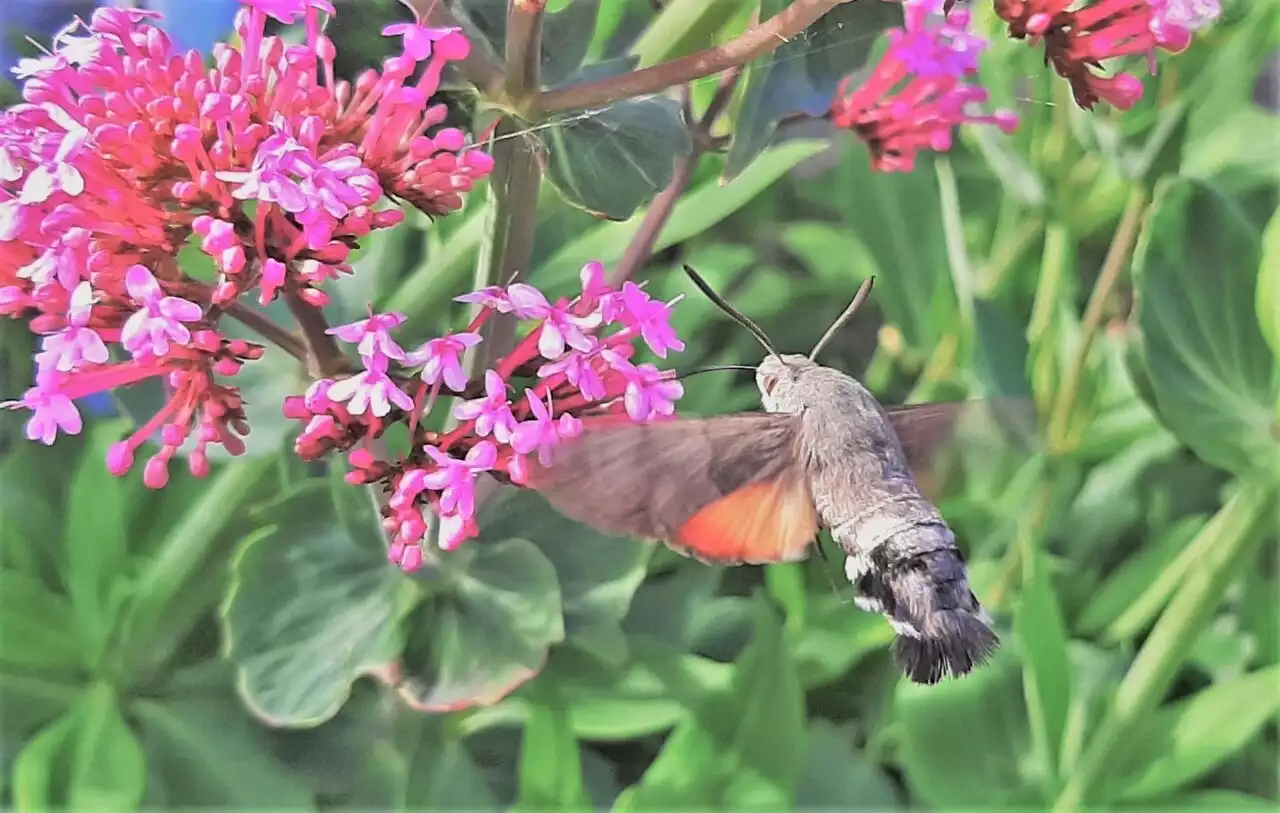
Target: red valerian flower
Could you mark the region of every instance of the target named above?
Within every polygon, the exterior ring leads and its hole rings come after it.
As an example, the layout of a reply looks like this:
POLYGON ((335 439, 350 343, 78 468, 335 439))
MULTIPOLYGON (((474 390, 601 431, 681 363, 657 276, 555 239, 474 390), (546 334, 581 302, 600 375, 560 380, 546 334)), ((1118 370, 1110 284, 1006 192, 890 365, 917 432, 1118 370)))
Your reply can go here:
MULTIPOLYGON (((25 319, 42 340, 34 386, 8 406, 32 409, 27 435, 46 444, 83 428, 75 400, 156 377, 166 388, 167 404, 108 456, 109 469, 120 475, 132 467, 134 453, 148 438, 158 437, 161 449, 146 465, 144 481, 155 488, 167 481, 167 463, 182 445, 194 443, 188 466, 199 476, 209 470, 205 448, 213 442, 238 455, 248 429, 234 375, 264 352, 261 346, 223 336, 219 322, 254 290, 262 305, 283 294, 298 308, 316 308, 328 301, 322 283, 352 270, 346 260, 363 236, 403 220, 399 208, 374 208, 385 200, 407 202, 435 217, 457 209, 473 182, 491 172, 492 160, 455 129, 441 128, 446 106, 432 103, 445 63, 467 57, 470 45, 458 29, 402 30, 407 50, 350 83, 334 79, 335 46, 320 30, 320 12, 335 13, 330 0, 245 0, 234 26, 242 45, 217 44, 211 68, 197 51, 175 53, 154 12, 100 7, 88 25, 78 22, 56 34, 49 55, 21 63, 23 102, 0 113, 0 315, 25 319), (192 239, 214 262, 217 278, 204 282, 185 275, 172 258, 192 239), (305 14, 306 43, 294 45, 264 34, 268 17, 287 24, 305 14)), ((378 417, 414 406, 375 360, 360 376, 311 393, 357 415, 378 417)), ((384 360, 400 360, 405 353, 385 336, 396 321, 374 318, 337 334, 384 360)))
POLYGON ((1070 84, 1076 102, 1082 109, 1092 109, 1100 99, 1121 110, 1130 109, 1143 95, 1143 83, 1134 75, 1122 72, 1104 77, 1094 72, 1106 60, 1144 53, 1153 68, 1155 51, 1180 52, 1188 46, 1195 31, 1221 15, 1220 0, 1091 0, 1082 3, 1077 0, 995 0, 996 14, 1007 23, 1010 37, 1044 44, 1047 63, 1070 84))
POLYGON ((652 300, 640 286, 628 286, 624 308, 622 293, 605 287, 596 262, 583 269, 583 295, 550 303, 538 289, 524 283, 490 287, 458 298, 482 306, 478 315, 464 332, 428 341, 421 350, 404 353, 392 367, 395 342, 386 332, 403 322, 401 314, 382 313, 332 331, 341 339, 357 346, 365 371, 341 380, 320 380, 304 395, 287 399, 284 414, 304 424, 294 448, 303 459, 315 459, 335 451, 348 452, 348 483, 378 485, 390 496, 383 511, 384 527, 392 540, 389 557, 407 571, 421 566, 429 516, 437 517, 440 545, 449 550, 476 533, 474 489, 482 472, 517 485, 524 483, 530 458, 546 463, 555 444, 580 433, 593 416, 619 414, 639 423, 670 417, 684 389, 670 371, 628 361, 642 342, 656 354, 681 345, 668 321, 671 304, 652 300), (512 352, 469 380, 458 355, 481 341, 480 329, 494 313, 513 314, 531 326, 512 352), (446 386, 463 399, 452 409, 458 425, 447 431, 430 431, 421 425, 446 386), (377 456, 373 442, 397 423, 408 427, 412 440, 408 453, 388 460, 377 456))
POLYGON ((842 82, 831 109, 831 120, 836 126, 850 129, 870 148, 872 169, 887 172, 911 172, 917 155, 922 150, 947 151, 951 146, 953 129, 963 123, 991 123, 1010 133, 1016 126, 1016 118, 1010 111, 982 114, 975 109, 989 98, 986 90, 964 81, 977 73, 977 59, 988 43, 967 31, 972 15, 962 8, 942 17, 943 0, 905 0, 904 7, 905 27, 890 32, 887 52, 863 83, 854 88, 851 76, 842 82))

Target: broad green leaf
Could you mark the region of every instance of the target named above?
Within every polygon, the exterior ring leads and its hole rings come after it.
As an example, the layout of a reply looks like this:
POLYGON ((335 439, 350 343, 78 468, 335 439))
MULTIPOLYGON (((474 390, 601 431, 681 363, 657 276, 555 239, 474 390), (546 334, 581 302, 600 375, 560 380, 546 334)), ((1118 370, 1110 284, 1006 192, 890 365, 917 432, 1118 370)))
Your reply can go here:
POLYGON ((252 712, 271 725, 310 728, 332 717, 348 696, 352 681, 396 657, 403 643, 398 623, 417 595, 413 583, 386 560, 367 498, 355 488, 333 490, 326 481, 307 485, 269 508, 269 516, 277 523, 245 539, 235 559, 231 587, 221 613, 227 655, 237 668, 237 689, 252 712), (368 531, 362 538, 353 537, 334 509, 334 499, 365 500, 369 516, 368 531))
POLYGON ((1160 185, 1135 254, 1134 265, 1146 362, 1160 415, 1178 437, 1208 463, 1241 474, 1276 458, 1280 448, 1275 431, 1280 374, 1258 327, 1255 306, 1260 235, 1231 202, 1206 183, 1176 179, 1160 185))
POLYGON ((693 804, 738 807, 753 805, 791 807, 803 766, 806 735, 803 696, 799 680, 786 648, 779 621, 765 602, 756 600, 756 633, 748 650, 739 658, 729 692, 701 690, 702 696, 690 698, 693 714, 676 727, 642 780, 619 797, 618 809, 650 809, 693 804))
POLYGON ((1258 322, 1275 358, 1280 360, 1280 209, 1277 209, 1268 222, 1262 238, 1262 249, 1256 297, 1256 310, 1258 322))
POLYGON ((1130 741, 1122 755, 1128 770, 1118 772, 1117 789, 1122 800, 1142 800, 1162 796, 1201 777, 1247 745, 1280 713, 1280 667, 1272 666, 1233 680, 1212 685, 1185 699, 1159 709, 1130 741))
POLYGON ((88 666, 92 655, 82 638, 81 622, 65 597, 48 589, 36 577, 8 568, 0 568, 0 661, 5 665, 75 674, 88 666))
MULTIPOLYGON (((777 145, 767 150, 738 177, 726 185, 710 180, 691 189, 675 206, 667 226, 658 237, 654 247, 657 252, 705 232, 744 206, 777 181, 795 165, 826 148, 826 142, 803 140, 777 145)), ((563 245, 535 269, 533 281, 544 289, 576 282, 581 266, 590 260, 599 260, 607 265, 618 261, 644 218, 638 213, 623 223, 602 223, 563 245)))
POLYGON ((1276 798, 1266 798, 1234 790, 1220 789, 1206 789, 1188 792, 1156 801, 1151 806, 1171 810, 1205 809, 1220 813, 1227 810, 1256 810, 1275 811, 1276 798))
POLYGON ((570 720, 568 705, 558 687, 546 680, 533 684, 529 699, 529 713, 525 723, 519 767, 519 804, 524 810, 551 807, 557 809, 573 809, 585 806, 587 802, 579 747, 570 720))
POLYGON ((131 505, 130 494, 137 478, 127 480, 115 477, 106 468, 105 460, 108 449, 124 435, 126 421, 110 421, 90 425, 88 442, 71 482, 66 519, 63 571, 69 596, 84 632, 83 641, 95 649, 88 657, 96 657, 96 648, 104 646, 116 620, 116 614, 124 597, 122 593, 129 552, 128 515, 131 505))
POLYGON ((900 730, 899 755, 906 781, 916 799, 935 809, 1030 805, 1042 802, 1038 787, 1038 769, 1026 756, 1032 747, 1022 694, 1021 668, 1011 649, 1005 646, 991 661, 960 679, 927 686, 902 682, 894 700, 894 718, 900 730))
POLYGON ((129 709, 136 717, 155 788, 149 787, 149 805, 172 806, 312 808, 310 791, 280 765, 269 749, 265 732, 251 720, 229 692, 224 695, 191 695, 136 700, 129 709))
POLYGON ((424 675, 414 675, 403 689, 415 707, 436 712, 494 704, 538 673, 545 663, 549 647, 565 639, 560 590, 553 565, 532 542, 516 537, 499 542, 468 545, 451 555, 449 581, 432 604, 417 611, 414 622, 430 630, 431 666, 424 675))
POLYGON ((519 537, 534 543, 555 568, 563 609, 565 635, 569 639, 605 625, 615 625, 626 616, 634 593, 645 577, 645 568, 653 549, 651 544, 639 540, 615 537, 600 533, 566 518, 554 510, 535 492, 525 489, 505 488, 486 502, 477 521, 483 542, 519 537))
POLYGON ((6 666, 0 669, 0 707, 5 711, 0 730, 0 771, 6 771, 13 759, 15 749, 25 746, 34 732, 57 718, 74 705, 84 689, 80 680, 55 678, 44 672, 21 670, 6 666))
POLYGON ((548 151, 546 162, 548 178, 567 202, 600 217, 618 221, 625 220, 669 183, 674 170, 674 162, 692 149, 691 137, 681 119, 678 103, 664 97, 652 97, 618 102, 602 110, 572 115, 551 122, 538 132, 548 151))
MULTIPOLYGON (((1048 572, 1047 559, 1039 547, 1040 541, 1023 539, 1024 576, 1022 590, 1014 615, 1014 631, 1018 638, 1023 664, 1023 684, 1030 730, 1047 787, 1056 784, 1059 754, 1071 699, 1072 674, 1067 648, 1068 636, 1060 607, 1048 572)), ((1036 532, 1025 528, 1020 533, 1024 535, 1036 532)))
POLYGON ((84 436, 61 437, 53 449, 23 441, 17 449, 0 451, 0 549, 5 565, 41 577, 49 583, 64 582, 63 568, 65 556, 64 546, 67 489, 63 486, 74 477, 88 441, 84 436))
POLYGON ((405 779, 402 804, 410 809, 449 810, 501 810, 481 767, 472 756, 447 717, 434 715, 420 715, 406 722, 406 733, 401 738, 405 743, 398 751, 406 756, 407 775, 405 779))
MULTIPOLYGON (((780 45, 776 50, 749 63, 744 73, 744 88, 725 171, 727 177, 736 177, 765 148, 782 118, 794 111, 817 117, 828 110, 841 80, 864 67, 881 31, 902 24, 902 10, 894 4, 858 2, 836 5, 801 34, 780 45)), ((760 20, 772 18, 788 6, 787 0, 762 0, 760 20)))
POLYGON ((832 810, 868 809, 887 810, 899 806, 898 795, 891 780, 868 756, 866 752, 854 748, 850 735, 825 720, 817 720, 810 724, 803 773, 798 784, 795 806, 801 809, 814 808, 832 810))
MULTIPOLYGON (((660 12, 646 28, 630 51, 638 57, 639 67, 648 67, 684 56, 713 44, 715 34, 755 3, 750 0, 719 0, 713 3, 702 0, 671 0, 662 6, 660 12)), ((611 5, 624 5, 620 1, 611 5)))
POLYGON ((40 810, 63 805, 71 809, 92 810, 134 810, 142 800, 146 781, 146 762, 141 746, 121 715, 113 688, 105 684, 95 684, 80 700, 74 708, 31 740, 18 756, 14 768, 14 793, 19 809, 40 810))

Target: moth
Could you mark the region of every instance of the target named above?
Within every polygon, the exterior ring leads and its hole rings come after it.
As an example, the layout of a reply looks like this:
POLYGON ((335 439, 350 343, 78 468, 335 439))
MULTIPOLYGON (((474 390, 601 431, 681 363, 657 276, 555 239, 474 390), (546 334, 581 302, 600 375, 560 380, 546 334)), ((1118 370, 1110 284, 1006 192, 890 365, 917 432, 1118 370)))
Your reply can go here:
POLYGON ((556 446, 549 465, 532 470, 528 483, 565 516, 611 534, 652 538, 705 562, 724 565, 790 562, 805 559, 819 529, 828 529, 845 554, 844 573, 856 589, 859 608, 884 615, 895 631, 893 655, 908 679, 930 685, 948 675, 960 677, 985 662, 1000 644, 990 620, 969 586, 964 561, 950 529, 917 484, 912 468, 949 428, 954 405, 928 404, 886 410, 855 378, 813 360, 870 293, 870 279, 807 356, 778 353, 760 328, 726 302, 688 265, 685 271, 711 300, 754 334, 769 354, 753 369, 764 411, 640 424, 606 418, 586 421, 583 433, 556 446))

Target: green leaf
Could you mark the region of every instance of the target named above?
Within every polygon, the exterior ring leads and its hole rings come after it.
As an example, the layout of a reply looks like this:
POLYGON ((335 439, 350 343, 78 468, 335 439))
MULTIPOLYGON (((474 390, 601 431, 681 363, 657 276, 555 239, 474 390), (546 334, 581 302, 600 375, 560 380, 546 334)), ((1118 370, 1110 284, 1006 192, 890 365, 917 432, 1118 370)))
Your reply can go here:
POLYGON ((1268 222, 1262 238, 1262 249, 1256 298, 1256 310, 1258 322, 1275 358, 1280 359, 1280 209, 1277 209, 1268 222))
MULTIPOLYGON (((881 32, 891 27, 902 25, 902 11, 896 4, 858 2, 836 5, 801 34, 748 64, 744 72, 742 96, 724 176, 731 178, 743 171, 769 143, 779 122, 788 114, 798 112, 817 117, 828 111, 840 80, 864 67, 881 32)), ((768 20, 786 8, 789 0, 762 0, 760 20, 768 20)))
POLYGON ((406 726, 409 743, 401 751, 407 755, 407 775, 403 793, 403 806, 412 809, 445 810, 499 810, 499 806, 480 766, 472 757, 463 741, 454 733, 456 727, 449 725, 449 718, 441 716, 418 715, 406 726))
POLYGON ((802 682, 806 688, 814 688, 834 681, 871 653, 887 649, 894 639, 893 630, 880 615, 857 610, 846 601, 828 591, 809 596, 808 612, 803 630, 791 637, 791 654, 802 682))
POLYGON ((1255 305, 1260 235, 1235 206, 1206 183, 1176 179, 1160 185, 1135 253, 1134 267, 1140 305, 1139 314, 1147 366, 1161 417, 1178 437, 1208 463, 1240 474, 1278 457, 1280 445, 1274 432, 1280 375, 1257 324, 1255 305))
POLYGON ((113 476, 106 468, 105 460, 108 449, 123 436, 126 421, 110 421, 90 425, 88 442, 71 482, 66 520, 63 571, 70 599, 85 633, 84 641, 94 647, 105 646, 124 596, 122 592, 125 582, 121 577, 128 561, 129 547, 128 522, 131 486, 137 483, 113 476))
POLYGON ((580 750, 571 724, 567 705, 558 688, 546 680, 533 685, 522 743, 519 770, 519 805, 527 810, 548 807, 563 810, 588 806, 583 777, 580 750))
POLYGON ((512 537, 501 542, 468 545, 451 555, 449 581, 433 605, 418 612, 418 623, 431 630, 432 664, 425 676, 414 676, 402 689, 415 707, 433 711, 446 711, 496 703, 538 673, 545 664, 549 647, 565 638, 560 592, 554 567, 531 541, 512 537))
POLYGON ((1190 697, 1159 709, 1131 739, 1122 754, 1128 769, 1120 772, 1116 785, 1123 800, 1144 800, 1167 794, 1201 777, 1249 744, 1280 712, 1280 666, 1272 666, 1233 680, 1212 685, 1190 697))
POLYGON ((264 807, 313 808, 310 791, 280 765, 268 747, 264 732, 252 722, 229 692, 225 695, 187 695, 157 699, 137 699, 130 708, 136 717, 150 769, 158 787, 149 789, 149 806, 172 807, 264 807))
POLYGON ((18 756, 14 768, 14 793, 21 809, 39 809, 64 805, 71 809, 105 810, 135 809, 142 800, 146 781, 146 762, 141 746, 121 715, 113 689, 105 684, 97 684, 86 693, 72 710, 32 739, 18 756))
POLYGON ((641 782, 619 797, 618 809, 650 809, 697 805, 737 808, 752 805, 791 807, 804 765, 805 713, 801 684, 786 650, 780 623, 765 601, 756 600, 756 636, 737 663, 734 678, 728 692, 701 690, 702 697, 691 697, 692 715, 676 727, 641 782))
POLYGON ((865 753, 854 748, 850 736, 825 720, 817 720, 809 726, 804 772, 799 782, 795 803, 797 809, 814 808, 832 810, 866 809, 887 810, 899 806, 898 796, 891 780, 865 753))
POLYGON ((227 655, 237 668, 237 689, 251 710, 270 725, 310 728, 332 717, 344 702, 355 679, 395 658, 403 645, 398 622, 410 608, 416 594, 412 581, 387 562, 368 498, 358 488, 331 488, 328 482, 309 484, 271 507, 269 514, 278 523, 245 539, 234 561, 232 583, 221 613, 227 655), (335 499, 363 502, 368 516, 367 533, 355 538, 334 508, 335 499))
POLYGON ((64 596, 52 592, 33 576, 7 568, 0 568, 0 643, 0 662, 14 666, 76 673, 88 664, 86 647, 82 640, 79 620, 64 596))
POLYGON ((476 522, 482 530, 480 540, 485 542, 517 537, 531 541, 554 566, 562 603, 565 635, 570 639, 608 625, 616 626, 627 614, 634 593, 644 579, 646 565, 654 548, 650 543, 603 534, 566 518, 554 510, 537 493, 527 489, 504 488, 485 503, 476 522))
MULTIPOLYGON (((778 145, 767 150, 741 175, 728 184, 721 184, 712 179, 690 190, 675 206, 670 219, 655 243, 654 252, 659 251, 703 233, 740 209, 772 185, 797 164, 827 147, 824 141, 800 140, 778 145)), ((607 265, 618 261, 644 218, 638 213, 626 222, 599 224, 563 245, 537 267, 532 280, 544 289, 576 282, 579 269, 587 261, 598 260, 607 265)))
POLYGON ((1029 773, 1038 770, 1023 757, 1032 749, 1022 692, 1021 667, 1010 648, 1002 648, 989 663, 960 679, 929 686, 902 682, 895 697, 893 716, 900 729, 899 756, 908 786, 916 799, 933 808, 944 809, 1029 805, 1043 802, 1036 786, 1039 777, 1029 773))
POLYGON ((1038 542, 1032 542, 1024 547, 1024 585, 1014 617, 1014 631, 1018 638, 1023 662, 1023 682, 1030 728, 1046 786, 1056 786, 1061 744, 1071 702, 1072 672, 1067 650, 1068 636, 1054 589, 1049 576, 1046 558, 1037 548, 1038 542))
POLYGON ((553 122, 538 132, 546 144, 548 179, 567 202, 598 216, 613 220, 625 220, 670 182, 674 169, 674 162, 692 149, 692 141, 680 114, 679 104, 662 96, 618 102, 601 111, 575 115, 553 122))
MULTIPOLYGON (((648 67, 684 56, 713 44, 715 35, 729 23, 755 4, 752 0, 720 0, 711 3, 705 0, 670 0, 661 7, 660 12, 645 29, 630 51, 638 57, 639 66, 648 67)), ((613 2, 608 5, 622 6, 623 2, 613 2)))
MULTIPOLYGON (((561 83, 577 69, 590 48, 601 0, 574 0, 561 9, 543 15, 541 26, 540 78, 542 86, 555 86, 561 83)), ((460 19, 482 35, 485 45, 501 62, 505 57, 505 44, 508 0, 446 0, 446 4, 451 7, 460 19)), ((614 0, 610 0, 605 6, 614 4, 614 0)))

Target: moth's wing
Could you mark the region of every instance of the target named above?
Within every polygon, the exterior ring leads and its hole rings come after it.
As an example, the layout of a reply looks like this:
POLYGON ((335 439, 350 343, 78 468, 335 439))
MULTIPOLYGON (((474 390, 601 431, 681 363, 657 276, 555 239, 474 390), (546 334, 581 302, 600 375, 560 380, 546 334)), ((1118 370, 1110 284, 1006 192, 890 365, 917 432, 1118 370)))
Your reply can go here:
POLYGON ((984 455, 1000 454, 1018 448, 1026 452, 1038 443, 1035 427, 1035 408, 1030 399, 1013 396, 998 397, 954 402, 927 403, 888 407, 885 411, 904 451, 908 466, 927 494, 938 489, 938 465, 949 452, 984 455))
POLYGON ((798 456, 798 419, 794 416, 765 413, 745 413, 701 419, 686 419, 643 424, 609 418, 586 421, 581 436, 556 444, 549 467, 533 465, 527 482, 564 515, 609 533, 659 539, 674 549, 711 563, 728 564, 803 560, 818 529, 818 518, 798 456))

